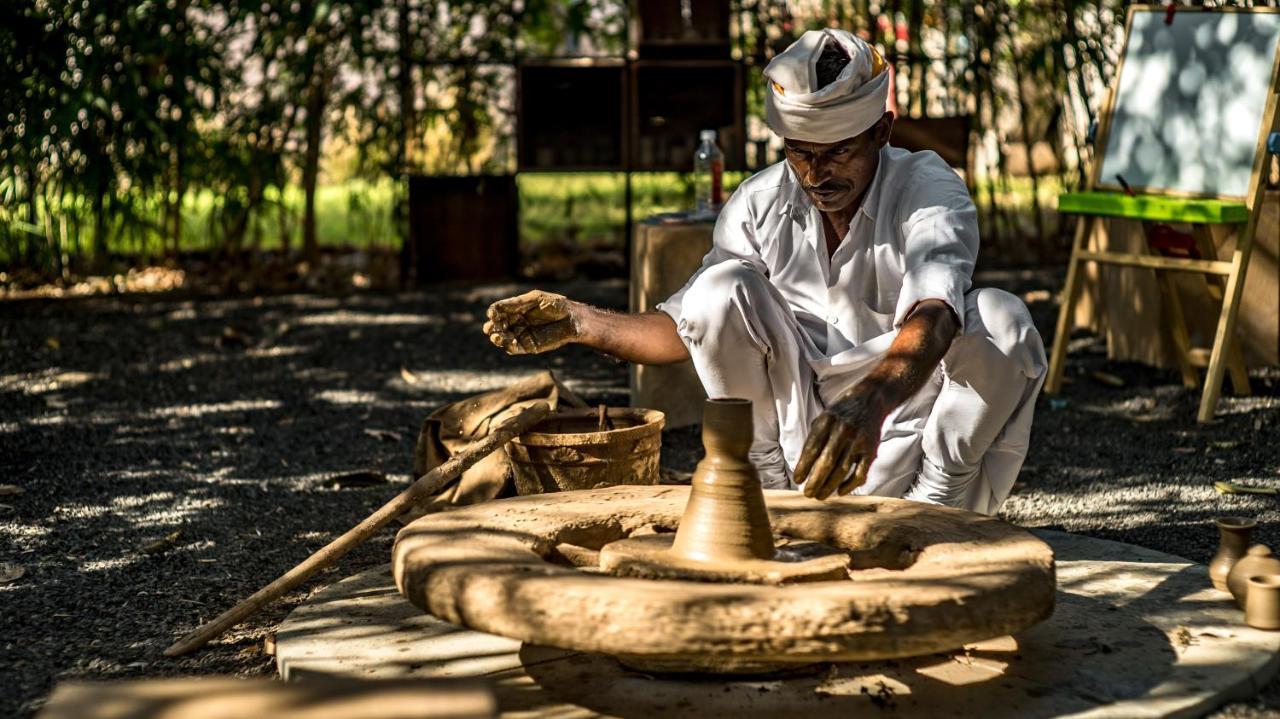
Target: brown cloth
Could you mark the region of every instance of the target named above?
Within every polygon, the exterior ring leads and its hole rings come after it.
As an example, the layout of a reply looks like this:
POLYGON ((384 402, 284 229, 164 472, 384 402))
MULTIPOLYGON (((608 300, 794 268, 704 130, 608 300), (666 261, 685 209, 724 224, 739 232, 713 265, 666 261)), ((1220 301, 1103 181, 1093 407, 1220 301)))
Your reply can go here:
MULTIPOLYGON (((571 407, 587 407, 585 402, 555 378, 548 369, 526 377, 505 388, 470 397, 435 409, 423 422, 415 447, 413 471, 415 477, 420 477, 447 460, 457 450, 488 435, 491 430, 532 403, 540 401, 549 402, 553 411, 562 403, 571 407)), ((450 485, 409 514, 418 515, 441 511, 450 507, 477 503, 513 494, 512 472, 506 451, 497 451, 479 461, 462 475, 459 481, 450 485)))

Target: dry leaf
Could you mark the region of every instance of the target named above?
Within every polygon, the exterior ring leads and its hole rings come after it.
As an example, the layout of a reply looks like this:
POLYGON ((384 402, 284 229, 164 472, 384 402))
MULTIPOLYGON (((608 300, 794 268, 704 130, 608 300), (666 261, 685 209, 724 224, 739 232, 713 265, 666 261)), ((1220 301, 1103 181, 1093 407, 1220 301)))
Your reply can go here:
POLYGON ((8 584, 13 582, 25 575, 25 568, 19 565, 10 563, 0 563, 0 585, 8 584))
POLYGON ((60 341, 55 337, 47 337, 45 341, 46 346, 50 349, 55 350, 60 349, 61 345, 60 341))
POLYGON ((182 535, 182 530, 175 530, 164 537, 148 544, 140 549, 141 553, 149 554, 160 553, 174 546, 182 535))
POLYGON ((405 367, 401 367, 400 372, 402 378, 407 384, 416 385, 420 383, 420 379, 412 372, 405 367))
POLYGON ((367 435, 377 439, 388 441, 399 441, 403 438, 402 434, 394 431, 381 429, 370 428, 366 428, 362 431, 367 435))
POLYGON ((1117 375, 1101 371, 1095 371, 1090 373, 1090 377, 1097 381, 1110 386, 1119 388, 1125 386, 1125 381, 1117 375))

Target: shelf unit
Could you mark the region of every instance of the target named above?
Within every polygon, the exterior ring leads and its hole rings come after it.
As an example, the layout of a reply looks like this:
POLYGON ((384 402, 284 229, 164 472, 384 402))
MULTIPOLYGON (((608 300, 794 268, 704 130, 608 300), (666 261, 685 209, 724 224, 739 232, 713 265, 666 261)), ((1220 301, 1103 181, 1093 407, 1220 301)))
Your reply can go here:
POLYGON ((519 172, 555 171, 560 172, 621 171, 625 169, 628 153, 628 121, 627 62, 620 58, 582 58, 527 61, 521 63, 517 75, 517 156, 519 172))
MULTIPOLYGON (((488 63, 515 65, 516 173, 565 172, 616 172, 625 175, 625 257, 630 258, 633 172, 690 172, 700 130, 716 128, 727 171, 746 169, 745 64, 732 58, 730 26, 734 10, 731 0, 630 0, 624 32, 629 47, 624 56, 598 57, 513 58, 488 63)), ((428 219, 456 215, 456 211, 433 207, 444 203, 459 204, 458 194, 470 191, 457 183, 435 184, 419 181, 410 194, 410 239, 414 247, 404 253, 404 262, 420 277, 436 277, 456 268, 460 277, 480 278, 466 273, 465 267, 444 258, 471 256, 465 251, 421 245, 432 240, 451 241, 434 229, 420 226, 428 219)), ((474 191, 495 194, 495 208, 504 219, 502 243, 514 243, 505 227, 509 218, 507 186, 491 176, 474 191)), ((488 248, 504 258, 514 256, 515 248, 488 248)), ((471 202, 468 212, 483 211, 471 202)))

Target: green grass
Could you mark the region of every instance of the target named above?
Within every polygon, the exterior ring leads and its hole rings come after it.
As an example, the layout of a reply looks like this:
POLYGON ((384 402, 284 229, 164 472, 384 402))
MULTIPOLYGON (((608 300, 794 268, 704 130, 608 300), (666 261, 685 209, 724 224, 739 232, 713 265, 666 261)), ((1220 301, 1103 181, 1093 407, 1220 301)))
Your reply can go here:
MULTIPOLYGON (((583 246, 620 247, 624 244, 625 180, 621 173, 534 173, 519 175, 521 244, 530 250, 549 242, 564 242, 583 246)), ((400 196, 391 178, 374 182, 354 180, 318 187, 316 204, 318 241, 323 247, 397 248, 401 241, 392 219, 392 206, 400 196)), ((655 213, 688 209, 693 205, 690 177, 675 173, 633 174, 632 179, 633 219, 638 220, 655 213)), ((291 248, 301 249, 302 188, 291 185, 280 198, 274 191, 267 196, 269 206, 257 215, 241 247, 257 246, 263 250, 278 250, 282 247, 279 203, 283 200, 291 248)), ((183 251, 209 251, 222 247, 222 231, 214 222, 215 196, 207 190, 189 194, 183 206, 183 251)), ((1031 185, 1028 178, 1011 178, 994 184, 996 200, 1020 227, 1031 229, 1031 185)), ((160 238, 152 231, 133 227, 125 239, 112 241, 112 252, 155 256, 161 253, 160 238)), ((1056 195, 1067 186, 1059 177, 1044 177, 1039 182, 1040 208, 1056 228, 1056 195)), ((80 214, 69 226, 80 230, 79 242, 68 242, 74 248, 92 248, 92 224, 84 214, 87 203, 74 204, 80 214)), ((0 268, 23 256, 20 245, 0 243, 0 268)), ((989 178, 979 178, 975 199, 982 208, 988 201, 989 178)), ((744 172, 726 174, 726 195, 746 177, 744 172)), ((148 206, 138 211, 152 223, 160 217, 160 207, 148 206)), ((14 224, 15 218, 0 208, 0 222, 14 224)), ((21 232, 10 234, 25 242, 34 236, 21 232)))
MULTIPOLYGON (((565 239, 622 246, 626 212, 624 175, 616 173, 546 173, 519 175, 521 242, 527 246, 536 246, 545 242, 565 239)), ((690 177, 675 172, 632 175, 632 214, 635 221, 656 213, 690 209, 693 204, 693 190, 690 177)), ((745 173, 725 173, 725 193, 731 192, 745 177, 745 173)))
MULTIPOLYGON (((316 196, 316 224, 317 242, 323 247, 398 247, 400 241, 392 221, 391 208, 396 199, 394 184, 390 178, 374 182, 355 180, 317 187, 316 196)), ((211 250, 221 246, 221 233, 209 225, 215 198, 211 192, 205 191, 188 197, 183 210, 184 232, 183 249, 211 250)), ((277 208, 281 199, 277 193, 268 193, 268 200, 274 205, 256 217, 244 240, 246 246, 253 244, 255 233, 260 237, 260 247, 265 250, 276 250, 282 248, 281 218, 277 208)), ((305 197, 301 187, 289 186, 283 194, 283 202, 287 209, 285 221, 291 246, 295 249, 302 247, 302 220, 305 197)))

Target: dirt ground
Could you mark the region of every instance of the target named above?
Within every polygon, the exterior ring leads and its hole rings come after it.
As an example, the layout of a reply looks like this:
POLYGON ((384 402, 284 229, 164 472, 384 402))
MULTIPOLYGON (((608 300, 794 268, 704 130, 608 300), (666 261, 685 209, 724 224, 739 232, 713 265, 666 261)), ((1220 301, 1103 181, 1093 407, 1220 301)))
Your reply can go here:
MULTIPOLYGON (((575 347, 541 358, 506 358, 477 331, 487 303, 527 288, 519 285, 482 285, 393 294, 292 294, 247 299, 143 295, 0 302, 0 486, 0 572, 0 716, 31 716, 59 680, 196 674, 271 675, 274 660, 263 652, 263 638, 310 591, 387 559, 393 532, 388 530, 331 570, 195 656, 170 661, 160 654, 178 636, 235 603, 362 518, 408 482, 414 437, 423 415, 444 402, 502 386, 532 369, 551 368, 591 402, 627 403, 626 366, 575 347)), ((1224 400, 1218 422, 1201 427, 1193 421, 1199 394, 1181 388, 1174 373, 1105 361, 1100 343, 1081 338, 1069 366, 1071 381, 1060 399, 1040 398, 1027 466, 1003 514, 1011 521, 1139 544, 1206 562, 1217 544, 1212 518, 1226 513, 1258 516, 1261 542, 1280 542, 1280 503, 1272 497, 1221 496, 1212 489, 1216 479, 1280 487, 1280 370, 1254 372, 1254 398, 1224 400), (1120 388, 1092 379, 1098 369, 1120 378, 1120 388)), ((1056 274, 1031 272, 994 274, 979 280, 1035 298, 1055 288, 1056 274)), ((625 284, 616 282, 544 286, 616 309, 625 305, 625 284)), ((665 435, 664 464, 688 471, 698 456, 696 430, 683 428, 665 435)), ((1280 689, 1275 683, 1254 700, 1230 706, 1224 716, 1261 716, 1280 705, 1280 689)), ((1047 341, 1055 311, 1049 300, 1030 303, 1047 341)))

